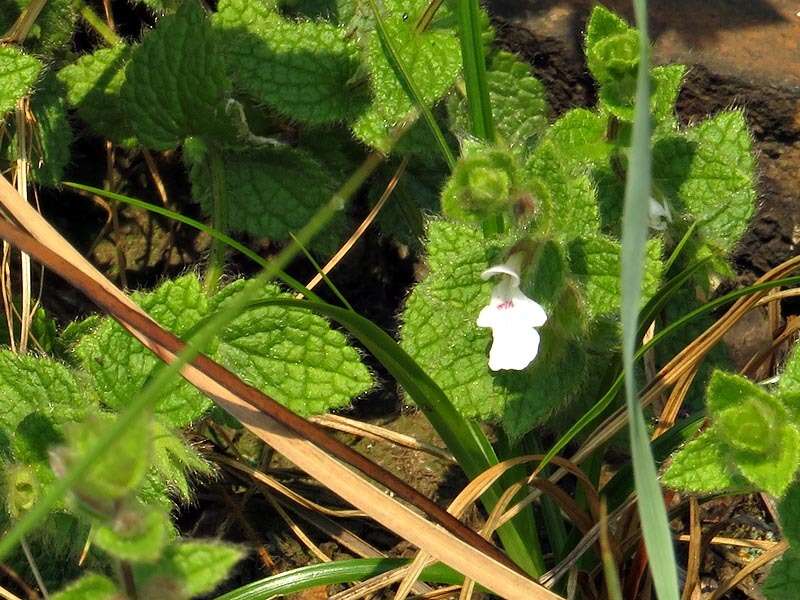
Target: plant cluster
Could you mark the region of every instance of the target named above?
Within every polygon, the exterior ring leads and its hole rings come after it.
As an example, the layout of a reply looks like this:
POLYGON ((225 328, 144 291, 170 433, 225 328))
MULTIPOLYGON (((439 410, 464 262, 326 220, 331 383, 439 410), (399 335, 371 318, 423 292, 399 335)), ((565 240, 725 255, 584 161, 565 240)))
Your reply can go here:
MULTIPOLYGON (((310 251, 327 258, 351 230, 347 208, 336 192, 367 152, 385 154, 387 165, 368 183, 364 196, 374 201, 391 166, 407 160, 408 170, 378 222, 384 234, 421 251, 429 270, 411 292, 399 317, 400 346, 386 336, 379 341, 421 372, 419 388, 439 394, 439 405, 402 381, 411 400, 423 408, 470 478, 501 459, 538 449, 537 428, 561 429, 594 406, 598 415, 617 397, 606 392, 618 374, 622 207, 629 162, 640 49, 636 30, 599 5, 586 25, 585 56, 599 90, 596 107, 571 109, 553 120, 545 88, 520 58, 492 46, 493 32, 485 12, 476 12, 480 50, 485 54, 484 128, 470 91, 456 3, 419 0, 295 0, 222 0, 209 15, 199 1, 144 0, 158 21, 137 40, 121 40, 79 0, 50 0, 14 43, 0 45, 0 117, 6 116, 0 156, 15 165, 27 147, 31 178, 38 186, 58 186, 70 164, 73 133, 104 138, 126 152, 181 150, 192 195, 217 231, 286 241, 334 198, 340 203, 310 251), (98 48, 76 56, 71 43, 80 17, 98 30, 98 48), (476 422, 497 425, 494 448, 476 422)), ((38 543, 75 555, 89 537, 100 574, 85 575, 53 598, 113 598, 136 590, 138 597, 190 597, 212 591, 242 554, 223 543, 179 540, 168 516, 173 503, 190 500, 190 475, 210 475, 214 468, 183 436, 206 420, 237 427, 187 382, 175 382, 51 516, 38 543), (115 567, 119 583, 106 577, 115 567)), ((712 295, 755 209, 755 161, 743 111, 732 108, 687 126, 678 121, 674 108, 687 69, 679 64, 651 69, 652 178, 641 321, 665 326, 712 295)), ((27 355, 0 350, 0 434, 5 526, 11 526, 37 502, 44 489, 80 457, 150 377, 158 360, 110 318, 90 317, 60 331, 41 310, 32 329, 41 352, 27 355)), ((694 411, 708 418, 707 428, 675 454, 663 477, 666 486, 694 493, 763 490, 780 498, 784 519, 797 511, 795 476, 800 463, 800 357, 794 353, 774 390, 726 372, 724 357, 712 355, 693 387, 694 411)), ((357 336, 375 326, 297 301, 278 285, 269 285, 257 303, 228 324, 204 352, 303 417, 345 407, 374 386, 373 376, 348 338, 317 312, 337 320, 357 336)), ((133 294, 134 300, 167 329, 187 338, 244 288, 244 281, 218 285, 224 253, 218 246, 204 280, 194 273, 163 282, 155 291, 133 294)), ((531 508, 498 531, 506 551, 533 576, 545 570, 531 508)), ((791 550, 764 589, 771 598, 785 598, 797 552, 791 550)), ((16 31, 32 1, 0 0, 0 31, 16 31)), ((669 357, 704 323, 697 319, 655 347, 656 357, 669 357)), ((557 557, 569 551, 567 538, 548 540, 557 557)), ((483 500, 490 509, 499 493, 489 490, 483 500)), ((569 430, 562 447, 580 432, 569 430)))

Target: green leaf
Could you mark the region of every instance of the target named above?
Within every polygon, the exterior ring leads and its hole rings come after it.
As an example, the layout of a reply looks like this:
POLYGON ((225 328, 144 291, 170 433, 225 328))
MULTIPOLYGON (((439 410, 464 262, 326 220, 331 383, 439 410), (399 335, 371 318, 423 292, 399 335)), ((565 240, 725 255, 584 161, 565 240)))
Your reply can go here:
POLYGON ((627 80, 632 84, 631 93, 635 87, 636 68, 639 62, 639 40, 636 31, 628 26, 623 20, 598 4, 593 10, 587 25, 585 48, 588 67, 595 79, 602 85, 627 80))
POLYGON ((441 203, 443 213, 451 219, 478 223, 510 210, 520 187, 520 174, 515 158, 509 151, 491 147, 478 146, 468 152, 463 152, 452 173, 442 190, 441 203))
POLYGON ((778 510, 780 518, 781 529, 785 537, 792 545, 796 545, 800 544, 800 483, 794 483, 787 491, 785 495, 780 501, 778 505, 778 510))
POLYGON ((725 372, 717 369, 710 378, 707 391, 707 405, 712 416, 717 417, 723 410, 740 407, 748 398, 755 398, 765 403, 772 404, 772 397, 761 388, 742 376, 725 372))
POLYGON ((291 21, 281 17, 270 4, 245 0, 222 0, 213 19, 214 27, 224 35, 224 51, 228 62, 236 74, 236 85, 258 100, 269 105, 288 117, 311 123, 323 123, 335 121, 348 121, 357 116, 366 105, 366 90, 355 82, 359 64, 359 48, 355 41, 348 36, 346 30, 320 21, 291 21))
POLYGON ((71 584, 61 591, 50 596, 51 600, 115 600, 121 596, 121 592, 117 588, 112 580, 102 575, 94 574, 87 574, 71 584))
POLYGON ((800 345, 795 345, 791 351, 783 366, 777 388, 778 394, 800 394, 800 345))
POLYGON ((0 120, 16 106, 17 102, 31 90, 42 68, 40 61, 15 47, 3 45, 0 48, 0 120))
MULTIPOLYGON (((593 317, 612 314, 620 309, 620 279, 621 271, 620 256, 621 248, 619 242, 611 238, 603 236, 579 238, 569 245, 571 271, 582 285, 586 311, 593 317)), ((650 239, 646 246, 646 258, 642 291, 642 303, 646 302, 658 289, 661 279, 663 246, 658 239, 650 239)))
POLYGON ((744 233, 753 214, 755 206, 754 172, 755 166, 750 135, 742 111, 726 111, 687 130, 685 137, 667 136, 657 141, 653 148, 654 185, 663 191, 669 200, 677 203, 680 210, 686 210, 700 222, 699 231, 717 255, 727 256, 744 233))
POLYGON ((141 581, 145 590, 149 590, 148 585, 156 587, 150 592, 157 592, 157 587, 163 584, 164 580, 177 582, 186 598, 192 598, 210 593, 223 581, 228 577, 231 569, 245 555, 241 549, 233 546, 217 542, 185 541, 168 547, 160 561, 152 567, 139 569, 137 580, 141 581))
POLYGON ((669 467, 663 475, 663 482, 669 487, 687 492, 708 493, 741 489, 747 484, 736 474, 735 467, 729 457, 727 450, 714 430, 707 430, 695 439, 689 442, 672 457, 672 461, 669 467))
MULTIPOLYGON (((797 471, 800 466, 800 432, 796 426, 788 424, 782 427, 775 427, 770 433, 771 446, 766 453, 760 452, 745 451, 740 448, 735 448, 733 458, 742 474, 757 487, 766 491, 773 496, 780 497, 794 480, 797 471)), ((752 423, 752 418, 747 420, 752 423)))
POLYGON ((122 91, 124 106, 137 136, 145 146, 158 150, 173 148, 189 136, 224 136, 228 129, 224 115, 226 98, 230 88, 221 47, 200 5, 196 1, 186 0, 175 15, 162 18, 155 30, 146 35, 141 45, 134 50, 126 71, 122 91))
MULTIPOLYGON (((515 440, 569 400, 582 382, 585 355, 579 345, 561 339, 546 327, 542 331, 540 354, 529 368, 521 372, 489 372, 487 352, 491 339, 490 330, 477 327, 475 321, 481 309, 489 302, 492 284, 479 278, 491 262, 499 262, 498 247, 486 243, 479 229, 440 221, 429 223, 427 249, 430 275, 417 286, 409 297, 403 317, 402 346, 437 383, 460 412, 468 418, 502 422, 508 434, 515 440)), ((549 316, 556 307, 547 307, 549 316)), ((534 288, 532 298, 539 300, 534 288)))
MULTIPOLYGON (((306 224, 320 207, 324 205, 337 189, 337 182, 328 170, 307 153, 289 148, 270 148, 256 151, 222 153, 222 160, 225 166, 223 188, 225 213, 222 218, 229 230, 247 233, 257 237, 265 237, 278 241, 286 240, 306 224)), ((190 176, 194 198, 199 201, 207 213, 213 213, 212 176, 208 155, 190 159, 190 176)), ((324 253, 334 252, 347 233, 347 220, 344 211, 340 211, 327 226, 325 231, 317 240, 314 248, 324 253)))
MULTIPOLYGON (((77 486, 79 498, 89 502, 106 503, 110 500, 118 500, 126 497, 136 490, 144 478, 149 466, 152 435, 149 419, 142 418, 127 428, 124 434, 118 438, 112 451, 106 453, 94 463, 90 471, 77 486)), ((58 450, 53 459, 54 469, 58 475, 82 459, 88 451, 113 425, 115 418, 107 414, 96 414, 79 423, 71 423, 65 427, 66 446, 58 450)))
POLYGON ((69 104, 76 109, 81 118, 96 132, 124 146, 132 146, 135 142, 135 134, 123 109, 120 95, 125 79, 125 68, 132 53, 132 48, 123 43, 110 48, 104 48, 82 56, 75 62, 65 67, 58 74, 58 78, 66 85, 66 97, 69 104))
POLYGON ((599 214, 595 187, 582 167, 575 166, 563 160, 555 144, 547 139, 542 141, 526 165, 526 172, 538 204, 539 214, 538 231, 545 235, 567 240, 597 233, 599 226, 599 214))
MULTIPOLYGON (((441 28, 432 29, 425 32, 417 32, 412 19, 404 20, 402 14, 392 13, 385 18, 385 27, 401 62, 420 92, 422 101, 429 106, 435 104, 449 89, 455 81, 461 66, 459 40, 452 30, 441 28)), ((367 144, 388 152, 390 130, 404 120, 414 107, 414 103, 395 73, 377 34, 373 33, 367 43, 366 61, 369 69, 373 98, 370 108, 357 119, 352 128, 356 136, 367 144)))
POLYGON ((671 125, 675 120, 675 107, 679 91, 686 73, 686 66, 677 64, 654 67, 651 72, 653 83, 653 92, 651 98, 651 110, 657 124, 665 122, 671 125))
POLYGON ((613 145, 606 139, 608 125, 606 117, 600 113, 584 109, 571 109, 560 118, 545 132, 545 139, 550 141, 555 147, 556 152, 562 162, 571 162, 577 164, 605 161, 609 158, 613 145))
MULTIPOLYGON (((246 380, 294 411, 302 415, 321 414, 331 409, 348 405, 354 397, 361 395, 372 387, 373 381, 369 372, 362 363, 356 350, 349 345, 344 335, 332 329, 325 319, 303 311, 272 306, 251 309, 236 319, 223 330, 214 358, 246 380)), ((213 301, 213 310, 220 310, 246 283, 239 280, 225 288, 213 301)), ((272 285, 263 290, 261 298, 289 297, 272 285)))
MULTIPOLYGON (((23 45, 25 49, 37 55, 48 57, 67 48, 72 39, 76 24, 78 13, 75 0, 48 0, 37 17, 26 37, 23 45)), ((29 5, 32 0, 0 0, 0 33, 8 31, 20 15, 23 9, 29 5)))
POLYGON ((549 108, 545 89, 543 84, 531 74, 529 66, 513 54, 500 50, 492 57, 487 74, 487 80, 496 134, 512 148, 518 148, 524 151, 531 147, 541 135, 548 124, 549 108))
POLYGON ((24 418, 30 414, 36 413, 49 418, 57 425, 82 419, 96 403, 95 395, 84 386, 79 384, 71 371, 59 363, 50 359, 28 355, 20 355, 8 350, 0 350, 0 399, 2 406, 0 413, 0 428, 8 432, 13 432, 24 418))
POLYGON ((190 478, 194 475, 210 475, 214 470, 212 464, 206 461, 191 444, 186 441, 180 432, 173 431, 159 419, 153 419, 152 449, 150 460, 150 467, 143 487, 137 495, 148 504, 160 504, 169 508, 170 497, 187 504, 191 499, 190 478))
MULTIPOLYGON (((78 343, 75 351, 82 365, 94 379, 95 386, 102 400, 108 406, 117 409, 124 408, 144 385, 153 369, 159 362, 152 354, 116 322, 109 318, 104 318, 93 333, 84 336, 78 343)), ((154 292, 133 294, 133 299, 160 324, 179 336, 187 332, 202 317, 208 313, 208 301, 196 276, 191 274, 164 283, 154 292)), ((176 427, 187 425, 201 416, 212 403, 192 386, 181 379, 175 381, 162 392, 159 402, 155 406, 155 411, 176 427)))
MULTIPOLYGON (((73 137, 72 130, 68 119, 63 86, 50 71, 42 80, 31 100, 30 108, 35 120, 27 122, 26 139, 30 140, 28 146, 32 179, 43 186, 56 186, 63 178, 63 172, 70 159, 70 147, 73 137)), ((18 153, 16 128, 12 125, 9 129, 8 142, 2 150, 7 160, 17 160, 18 153)))
POLYGON ((768 600, 786 600, 795 596, 800 585, 800 549, 796 548, 789 548, 778 561, 773 564, 766 580, 761 586, 761 591, 768 600))
POLYGON ((159 559, 172 534, 173 529, 168 514, 160 509, 137 504, 121 507, 111 523, 97 526, 94 538, 95 545, 120 560, 139 562, 153 562, 159 559))

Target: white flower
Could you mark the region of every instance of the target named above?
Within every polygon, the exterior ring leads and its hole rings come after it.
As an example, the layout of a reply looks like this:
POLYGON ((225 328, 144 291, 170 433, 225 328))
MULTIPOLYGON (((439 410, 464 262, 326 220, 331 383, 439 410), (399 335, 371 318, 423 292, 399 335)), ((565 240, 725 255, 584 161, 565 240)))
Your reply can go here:
POLYGON ((520 282, 520 269, 524 258, 522 253, 516 253, 509 257, 505 264, 493 266, 482 273, 481 277, 485 280, 497 275, 502 277, 492 290, 490 303, 482 309, 477 319, 477 326, 492 329, 493 340, 489 355, 489 368, 494 371, 505 369, 521 370, 527 367, 535 358, 538 352, 540 337, 536 328, 545 324, 547 316, 540 305, 526 296, 519 288, 520 282))
POLYGON ((669 206, 665 201, 663 204, 659 202, 652 197, 649 197, 649 227, 656 231, 662 231, 666 230, 668 223, 672 223, 672 216, 669 206))

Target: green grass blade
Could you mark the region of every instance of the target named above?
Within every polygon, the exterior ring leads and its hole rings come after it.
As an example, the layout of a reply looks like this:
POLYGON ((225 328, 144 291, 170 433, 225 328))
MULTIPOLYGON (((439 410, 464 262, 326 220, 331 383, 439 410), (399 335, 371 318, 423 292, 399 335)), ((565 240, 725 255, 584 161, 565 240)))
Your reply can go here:
MULTIPOLYGON (((394 569, 408 565, 410 561, 406 559, 373 558, 344 560, 306 566, 256 581, 217 597, 216 600, 263 600, 298 593, 311 588, 359 581, 382 574, 394 569)), ((437 564, 424 568, 419 580, 435 583, 454 585, 463 583, 463 576, 444 565, 437 564)))
POLYGON ((423 118, 437 143, 451 172, 455 166, 456 160, 446 140, 442 131, 407 69, 406 69, 389 36, 379 9, 375 0, 368 0, 375 19, 377 32, 385 55, 397 78, 423 118))
POLYGON ((641 296, 648 216, 648 203, 651 191, 650 102, 650 75, 649 44, 646 0, 635 0, 634 4, 640 47, 631 153, 626 181, 622 233, 621 278, 621 312, 624 380, 626 403, 629 414, 630 443, 636 491, 639 499, 637 504, 645 544, 657 597, 661 600, 677 600, 680 596, 677 578, 677 568, 671 534, 651 448, 648 430, 636 389, 634 366, 634 356, 637 344, 638 319, 641 296))
MULTIPOLYGON (((667 337, 680 329, 691 321, 724 305, 733 302, 741 297, 760 291, 780 287, 800 285, 800 276, 793 276, 777 280, 752 285, 729 293, 705 304, 687 313, 655 334, 651 340, 637 351, 634 358, 638 360, 650 349, 667 337)), ((538 468, 543 468, 584 429, 603 414, 622 388, 624 374, 620 373, 600 400, 596 403, 571 426, 546 453, 538 468)))
POLYGON ((463 67, 469 114, 472 135, 493 144, 496 139, 494 123, 487 80, 483 40, 481 38, 479 0, 457 0, 456 10, 459 28, 463 67))
MULTIPOLYGON (((255 301, 249 307, 266 306, 283 306, 312 311, 336 321, 364 345, 389 372, 414 400, 424 413, 468 477, 473 478, 498 462, 494 449, 484 433, 476 424, 466 419, 457 411, 443 391, 417 363, 381 328, 358 314, 330 304, 284 298, 255 301)), ((544 571, 544 563, 537 541, 515 518, 507 525, 500 528, 498 533, 506 551, 513 560, 531 575, 538 576, 544 571)), ((494 506, 502 492, 504 486, 497 484, 488 490, 482 498, 488 511, 494 506)))
MULTIPOLYGON (((201 222, 171 210, 137 199, 117 193, 87 185, 74 182, 65 181, 60 183, 66 187, 96 195, 111 200, 119 202, 154 213, 184 224, 204 233, 221 242, 245 256, 263 268, 269 267, 269 262, 250 249, 226 234, 201 222)), ((300 282, 281 270, 276 276, 289 286, 310 299, 320 301, 319 297, 300 282)))
MULTIPOLYGON (((232 297, 226 307, 213 315, 195 334, 186 340, 187 346, 170 365, 158 364, 148 382, 120 415, 108 432, 62 477, 49 487, 40 500, 14 526, 0 541, 0 560, 6 557, 22 539, 27 534, 31 532, 63 498, 75 482, 89 472, 94 462, 105 452, 109 451, 122 432, 133 423, 163 394, 163 390, 177 378, 182 367, 196 357, 220 331, 238 316, 259 294, 266 283, 275 277, 300 251, 298 243, 293 241, 237 294, 232 297)), ((377 155, 371 155, 297 234, 299 240, 306 244, 313 239, 372 173, 382 161, 377 155)))

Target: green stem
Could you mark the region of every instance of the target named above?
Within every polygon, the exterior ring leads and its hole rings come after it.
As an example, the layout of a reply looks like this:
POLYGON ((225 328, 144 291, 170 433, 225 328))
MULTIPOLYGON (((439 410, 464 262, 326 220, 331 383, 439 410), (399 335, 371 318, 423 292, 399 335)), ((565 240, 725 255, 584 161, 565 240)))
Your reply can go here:
POLYGON ((87 24, 110 46, 114 46, 122 42, 122 38, 113 31, 98 14, 84 2, 81 0, 78 3, 80 15, 87 24))
MULTIPOLYGON (((227 212, 225 186, 225 174, 224 165, 217 149, 211 148, 208 154, 212 193, 212 226, 223 233, 227 233, 227 212)), ((204 281, 206 292, 210 295, 216 291, 224 269, 225 259, 225 245, 221 240, 214 238, 212 242, 212 246, 204 281)))

